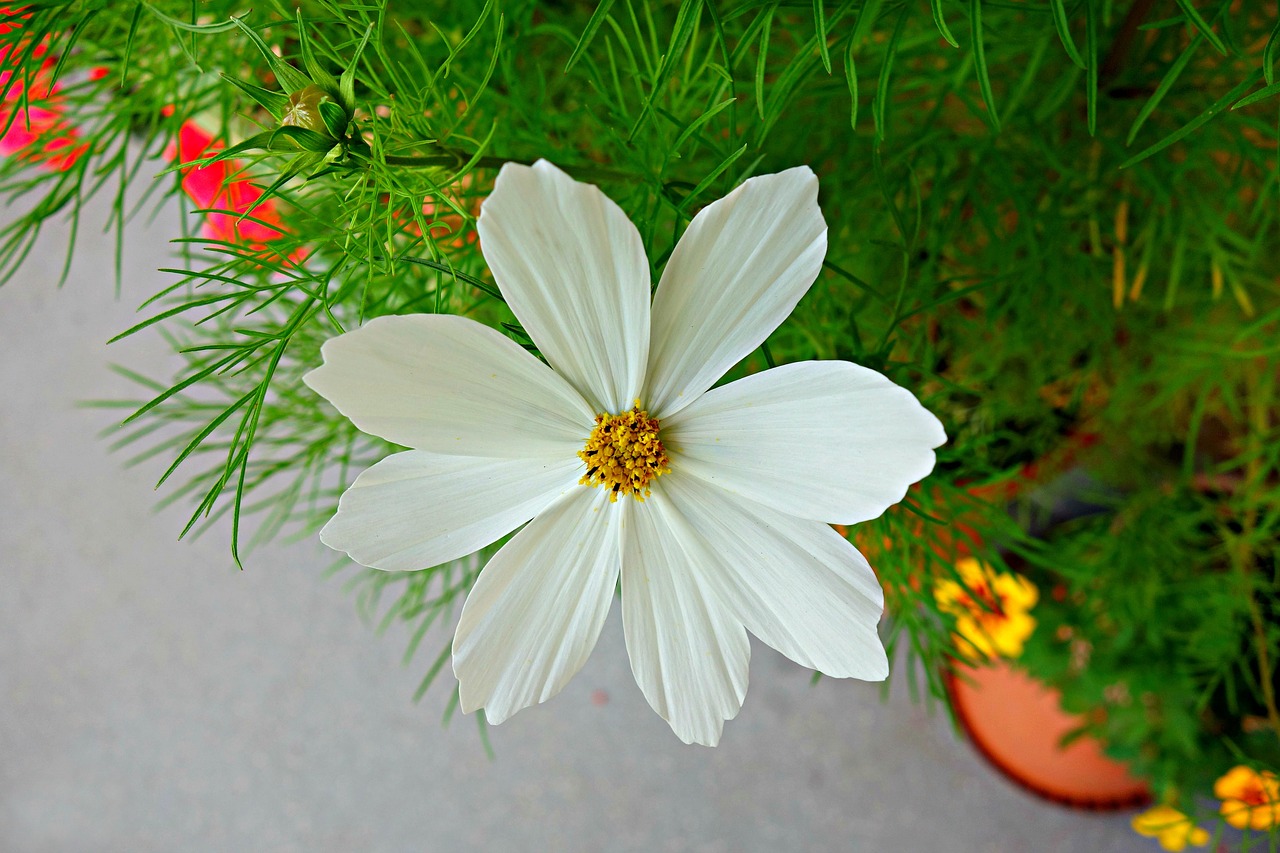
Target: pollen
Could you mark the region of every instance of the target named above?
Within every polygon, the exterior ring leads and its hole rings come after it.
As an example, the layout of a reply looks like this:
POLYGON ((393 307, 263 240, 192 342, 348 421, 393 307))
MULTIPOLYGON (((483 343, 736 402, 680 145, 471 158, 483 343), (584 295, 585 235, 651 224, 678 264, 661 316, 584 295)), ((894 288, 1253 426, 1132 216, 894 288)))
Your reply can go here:
POLYGON ((651 482, 660 475, 669 473, 669 460, 659 436, 659 421, 640 408, 640 401, 636 399, 633 409, 617 414, 600 414, 596 416, 595 426, 578 455, 586 464, 587 472, 578 482, 583 485, 603 486, 611 490, 610 501, 615 503, 619 495, 630 495, 640 502, 649 495, 651 482))

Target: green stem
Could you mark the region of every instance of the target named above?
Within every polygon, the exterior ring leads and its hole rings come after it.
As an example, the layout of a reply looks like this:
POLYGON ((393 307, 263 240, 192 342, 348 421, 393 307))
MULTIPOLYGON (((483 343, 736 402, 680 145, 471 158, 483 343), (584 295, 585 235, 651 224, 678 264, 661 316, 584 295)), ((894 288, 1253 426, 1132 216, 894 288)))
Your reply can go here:
MULTIPOLYGON (((470 158, 459 152, 422 156, 409 156, 385 155, 382 160, 386 165, 413 168, 427 168, 431 167, 458 168, 472 162, 470 158)), ((578 178, 590 180, 635 180, 635 175, 606 168, 587 166, 559 166, 565 171, 578 178)), ((483 156, 473 161, 476 168, 495 169, 509 163, 532 165, 534 161, 493 156, 483 156)))
MULTIPOLYGON (((458 154, 439 154, 427 156, 408 156, 384 155, 383 162, 387 165, 392 166, 415 167, 459 167, 469 162, 469 158, 458 154)), ((507 162, 512 162, 531 165, 529 161, 487 156, 482 156, 473 164, 479 168, 499 168, 507 162)))

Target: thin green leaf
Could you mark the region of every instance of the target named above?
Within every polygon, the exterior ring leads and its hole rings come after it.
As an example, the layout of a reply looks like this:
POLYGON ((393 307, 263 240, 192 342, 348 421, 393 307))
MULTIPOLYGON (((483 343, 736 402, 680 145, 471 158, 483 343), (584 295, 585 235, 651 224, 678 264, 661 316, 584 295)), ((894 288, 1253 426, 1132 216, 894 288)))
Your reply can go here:
POLYGON ((826 16, 824 6, 824 0, 813 0, 813 6, 816 36, 821 60, 824 68, 829 75, 833 71, 829 51, 826 16))
POLYGON ((483 280, 459 271, 445 264, 430 259, 400 255, 396 260, 403 261, 437 270, 471 286, 502 302, 506 302, 503 296, 494 286, 483 280))
MULTIPOLYGON (((131 369, 117 364, 110 364, 109 369, 119 375, 156 393, 165 389, 167 385, 161 383, 131 369)), ((112 406, 123 405, 132 405, 125 401, 111 401, 112 406)))
POLYGON ((311 81, 303 74, 288 63, 281 60, 256 31, 241 19, 233 16, 231 20, 233 26, 237 27, 250 38, 261 54, 283 88, 287 91, 298 91, 309 85, 311 81))
POLYGON ((135 5, 125 42, 125 47, 120 66, 120 79, 119 86, 123 89, 126 85, 128 71, 139 24, 144 4, 140 2, 135 5))
POLYGON ((136 410, 121 422, 121 426, 127 425, 173 396, 180 393, 189 387, 207 378, 215 372, 240 361, 247 357, 243 350, 238 350, 206 366, 200 370, 191 374, 155 397, 136 410))
POLYGON ((1200 14, 1190 0, 1175 0, 1188 18, 1212 45, 1220 52, 1225 55, 1229 53, 1226 45, 1218 34, 1213 31, 1210 25, 1200 14))
POLYGON ((1209 121, 1246 91, 1264 77, 1262 70, 1258 69, 1247 78, 1215 102, 1196 118, 1158 142, 1120 164, 1118 168, 1123 169, 1133 166, 1185 137, 1209 121))
MULTIPOLYGON (((355 104, 354 83, 355 75, 359 60, 373 33, 373 24, 369 24, 349 64, 340 76, 339 83, 339 94, 343 104, 349 108, 355 104)), ((487 3, 486 9, 490 8, 487 3)))
POLYGON ((875 145, 872 150, 872 163, 873 173, 886 205, 889 210, 903 241, 902 247, 905 247, 908 239, 908 229, 905 220, 894 199, 894 191, 887 178, 883 165, 880 147, 875 145))
POLYGON ((942 4, 942 0, 930 0, 932 13, 935 25, 944 39, 953 47, 959 48, 958 42, 954 37, 946 23, 943 15, 942 4))
POLYGON ((971 14, 971 39, 976 65, 980 90, 986 107, 989 124, 997 134, 1000 130, 1000 120, 996 107, 985 55, 982 19, 982 0, 971 0, 970 10, 971 14))
POLYGON ((1280 82, 1276 82, 1263 88, 1256 92, 1240 100, 1231 107, 1232 110, 1247 106, 1273 96, 1280 92, 1280 82))
MULTIPOLYGON (((730 94, 736 98, 736 84, 730 70, 732 66, 731 52, 728 47, 728 40, 724 30, 723 24, 716 6, 715 0, 710 0, 705 4, 715 35, 715 41, 719 48, 723 63, 723 71, 728 80, 730 88, 730 94)), ((730 126, 736 126, 736 109, 730 115, 730 126)))
POLYGON ((338 81, 316 58, 312 50, 300 7, 296 10, 296 23, 300 50, 304 69, 314 83, 332 94, 338 93, 338 81))
POLYGON ((65 65, 76 52, 75 47, 90 22, 96 18, 101 9, 95 9, 86 13, 76 22, 66 43, 61 48, 61 54, 50 77, 50 82, 60 80, 65 65))
POLYGON ((156 488, 160 488, 181 465, 227 418, 246 404, 258 393, 256 387, 225 408, 198 433, 185 447, 156 483, 156 488))
POLYGON ((885 49, 885 53, 877 84, 877 93, 873 105, 873 118, 877 145, 885 139, 885 113, 889 97, 889 84, 893 65, 909 7, 904 6, 900 12, 889 42, 885 49))
POLYGON ((270 185, 263 189, 259 197, 251 202, 239 215, 236 223, 241 223, 252 219, 251 214, 261 205, 265 203, 278 194, 280 188, 293 177, 306 167, 298 162, 304 158, 300 156, 295 158, 287 165, 270 185))
POLYGON ((1131 145, 1141 127, 1168 93, 1189 62, 1198 46, 1203 42, 1202 34, 1197 34, 1168 69, 1155 90, 1139 112, 1130 130, 1126 140, 1126 146, 1131 145))
POLYGON ((1070 31, 1066 8, 1065 0, 1050 0, 1050 4, 1056 29, 1060 40, 1070 60, 1082 70, 1086 68, 1086 64, 1075 45, 1070 31))
POLYGON ((746 152, 748 146, 744 145, 733 152, 708 174, 703 179, 681 202, 678 207, 682 212, 690 202, 701 195, 723 173, 746 152))
POLYGON ((163 13, 148 3, 143 3, 147 10, 159 20, 172 27, 194 33, 201 33, 210 34, 226 32, 236 27, 240 19, 233 16, 229 21, 217 23, 197 24, 177 19, 163 13))
POLYGON ((765 99, 764 90, 768 51, 771 34, 773 16, 777 5, 773 4, 765 11, 763 24, 760 33, 756 67, 754 80, 757 111, 761 119, 765 119, 765 99))
POLYGON ((218 293, 212 295, 196 299, 189 300, 150 317, 132 326, 108 340, 108 344, 115 343, 136 333, 156 323, 189 310, 219 302, 239 298, 237 293, 218 293))
POLYGON ((767 100, 764 121, 755 133, 756 145, 763 145, 765 139, 775 123, 783 114, 792 96, 816 71, 820 64, 820 59, 806 45, 773 81, 767 100))
POLYGON ((1274 71, 1275 53, 1280 42, 1280 20, 1278 20, 1264 48, 1262 56, 1262 63, 1266 82, 1268 86, 1275 82, 1274 71))
POLYGON ((594 38, 597 32, 606 19, 613 4, 614 0, 601 0, 589 19, 572 52, 564 68, 565 73, 569 72, 586 48, 594 38))
POLYGON ((430 666, 414 693, 413 697, 413 701, 419 701, 429 688, 450 657, 452 650, 451 646, 446 644, 442 651, 430 666))
MULTIPOLYGON (((239 468, 239 472, 233 504, 233 513, 231 543, 231 554, 234 562, 238 569, 243 571, 244 567, 241 559, 239 545, 243 497, 245 489, 245 482, 249 458, 247 452, 251 438, 246 438, 245 449, 239 468)), ((256 428, 256 417, 261 408, 253 410, 254 424, 256 428)))
POLYGON ((1046 32, 1036 44, 1030 56, 1022 65, 1021 75, 1018 83, 1013 86, 1005 101, 1004 110, 1006 117, 1017 113, 1026 95, 1033 89, 1040 78, 1041 67, 1050 44, 1056 37, 1046 32))
MULTIPOLYGON (((486 0, 482 10, 472 26, 457 43, 450 47, 448 55, 438 68, 431 81, 433 87, 440 78, 448 75, 453 61, 480 33, 489 16, 495 10, 497 0, 486 0)), ((452 40, 432 21, 432 26, 446 43, 452 40)))
POLYGON ((671 148, 674 153, 681 150, 684 144, 691 136, 697 132, 711 119, 722 111, 736 102, 736 98, 730 98, 714 105, 699 116, 682 131, 671 148))
POLYGON ((501 51, 501 43, 504 30, 504 16, 499 13, 494 30, 494 44, 490 54, 490 59, 484 74, 472 94, 473 100, 478 100, 488 87, 490 81, 495 71, 501 51))
POLYGON ((856 125, 859 101, 858 100, 858 86, 856 68, 854 55, 855 51, 855 41, 851 38, 848 42, 845 57, 845 64, 846 80, 851 99, 850 116, 850 128, 856 132, 856 125))
POLYGON ((852 50, 861 45, 863 41, 870 32, 879 13, 884 0, 869 0, 863 6, 859 14, 850 38, 852 50))
POLYGON ((290 107, 290 100, 286 95, 245 82, 226 74, 221 74, 222 79, 234 85, 242 92, 265 109, 278 121, 290 107))
POLYGON ((661 91, 673 64, 685 51, 701 12, 702 0, 682 0, 674 25, 670 44, 653 78, 652 86, 645 99, 639 114, 633 124, 627 137, 628 141, 633 140, 652 108, 653 102, 661 91))

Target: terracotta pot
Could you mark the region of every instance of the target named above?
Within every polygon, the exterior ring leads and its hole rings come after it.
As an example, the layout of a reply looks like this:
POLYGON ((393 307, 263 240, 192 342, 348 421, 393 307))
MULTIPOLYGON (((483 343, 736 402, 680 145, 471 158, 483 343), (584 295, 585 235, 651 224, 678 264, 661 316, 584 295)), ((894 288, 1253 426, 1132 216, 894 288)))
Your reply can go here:
POLYGON ((954 673, 947 676, 947 686, 958 718, 974 746, 1000 772, 1025 789, 1041 797, 1070 807, 1094 810, 1116 810, 1140 807, 1150 802, 1150 793, 1144 782, 1132 776, 1124 765, 1106 756, 1097 740, 1083 736, 1064 747, 1059 746, 1063 736, 1079 727, 1083 720, 1060 709, 1058 692, 1045 687, 1004 662, 997 661, 976 668, 956 662, 954 673))

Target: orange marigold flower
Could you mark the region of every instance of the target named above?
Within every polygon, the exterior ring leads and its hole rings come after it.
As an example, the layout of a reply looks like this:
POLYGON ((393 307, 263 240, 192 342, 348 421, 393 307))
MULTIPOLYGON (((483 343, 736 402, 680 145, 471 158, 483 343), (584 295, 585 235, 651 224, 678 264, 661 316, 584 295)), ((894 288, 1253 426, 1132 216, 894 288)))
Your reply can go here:
POLYGON ((1222 801, 1220 812, 1227 823, 1236 828, 1262 830, 1280 825, 1280 781, 1272 771, 1259 772, 1249 767, 1241 765, 1233 768, 1215 782, 1214 795, 1222 801))
POLYGON ((1188 845, 1202 847, 1206 845, 1211 837, 1205 829, 1195 825, 1187 815, 1167 805, 1158 805, 1134 817, 1131 822, 1132 827, 1137 834, 1147 837, 1154 837, 1165 851, 1183 851, 1188 845))
POLYGON ((955 565, 961 582, 945 579, 935 585, 934 596, 940 610, 955 617, 955 643, 962 654, 972 659, 1015 658, 1021 655, 1025 641, 1034 630, 1037 621, 1028 613, 1038 600, 1038 590, 1029 580, 1014 573, 998 573, 973 558, 964 558, 955 565))

